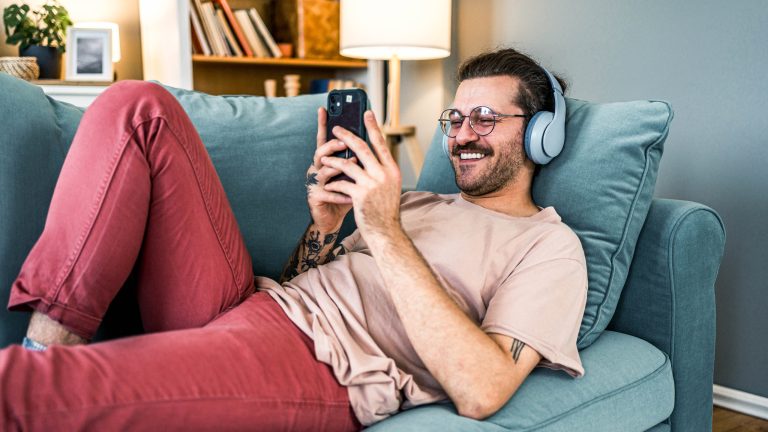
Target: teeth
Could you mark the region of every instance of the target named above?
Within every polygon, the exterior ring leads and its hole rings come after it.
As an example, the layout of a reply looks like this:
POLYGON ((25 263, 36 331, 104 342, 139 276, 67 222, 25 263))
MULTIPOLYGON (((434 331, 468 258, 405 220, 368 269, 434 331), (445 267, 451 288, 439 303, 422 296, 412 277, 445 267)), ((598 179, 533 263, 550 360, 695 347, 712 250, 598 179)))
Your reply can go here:
POLYGON ((460 159, 463 160, 476 159, 480 159, 484 157, 484 155, 480 153, 461 153, 460 155, 460 159))

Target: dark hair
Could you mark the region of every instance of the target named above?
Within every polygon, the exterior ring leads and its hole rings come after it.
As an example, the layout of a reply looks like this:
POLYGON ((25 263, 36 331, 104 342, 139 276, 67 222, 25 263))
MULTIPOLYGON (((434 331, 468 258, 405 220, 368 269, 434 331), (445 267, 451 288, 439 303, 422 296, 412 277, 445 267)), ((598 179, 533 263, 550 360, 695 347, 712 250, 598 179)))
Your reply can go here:
MULTIPOLYGON (((545 110, 554 111, 554 101, 551 84, 542 67, 530 57, 512 48, 505 48, 480 54, 466 60, 459 68, 457 77, 459 83, 468 79, 501 76, 509 76, 516 77, 520 82, 517 100, 512 101, 519 106, 529 118, 539 111, 545 110)), ((559 77, 555 76, 565 94, 567 84, 559 77)))

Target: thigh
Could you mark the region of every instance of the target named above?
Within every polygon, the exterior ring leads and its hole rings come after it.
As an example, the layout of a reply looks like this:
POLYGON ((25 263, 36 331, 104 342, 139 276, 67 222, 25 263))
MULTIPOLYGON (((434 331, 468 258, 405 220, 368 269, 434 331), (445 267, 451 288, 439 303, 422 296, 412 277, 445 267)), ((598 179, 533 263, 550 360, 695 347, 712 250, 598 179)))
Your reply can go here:
POLYGON ((258 293, 204 328, 158 333, 74 348, 51 347, 46 353, 26 352, 16 346, 0 352, 0 396, 3 419, 0 429, 47 430, 51 429, 74 430, 330 430, 339 431, 360 429, 349 404, 346 388, 338 384, 328 366, 315 360, 311 341, 291 323, 276 303, 266 293, 258 293))

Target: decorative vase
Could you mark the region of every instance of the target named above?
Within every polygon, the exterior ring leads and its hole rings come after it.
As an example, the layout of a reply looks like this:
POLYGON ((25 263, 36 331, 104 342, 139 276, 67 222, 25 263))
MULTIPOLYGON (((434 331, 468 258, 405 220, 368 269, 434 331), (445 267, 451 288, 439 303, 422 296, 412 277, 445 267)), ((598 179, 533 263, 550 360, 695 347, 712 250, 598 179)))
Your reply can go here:
POLYGON ((0 57, 0 72, 5 72, 13 76, 29 81, 37 79, 39 75, 39 69, 35 57, 0 57))
POLYGON ((56 47, 48 47, 36 45, 32 45, 23 50, 20 49, 20 56, 25 57, 29 56, 37 58, 37 61, 40 71, 39 79, 60 79, 61 75, 61 55, 56 47))

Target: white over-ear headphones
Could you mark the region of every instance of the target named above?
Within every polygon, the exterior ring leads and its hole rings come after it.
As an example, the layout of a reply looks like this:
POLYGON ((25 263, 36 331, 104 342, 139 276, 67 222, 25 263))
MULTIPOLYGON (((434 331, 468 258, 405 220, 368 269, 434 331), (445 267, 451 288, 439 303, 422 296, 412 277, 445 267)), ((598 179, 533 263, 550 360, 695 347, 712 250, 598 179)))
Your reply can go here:
MULTIPOLYGON (((528 124, 524 137, 524 146, 527 157, 537 164, 543 165, 548 163, 562 151, 565 139, 565 128, 566 106, 561 86, 555 77, 547 69, 542 68, 549 80, 552 88, 555 107, 554 113, 549 111, 540 111, 534 114, 528 124)), ((450 156, 447 143, 447 137, 443 136, 443 148, 445 153, 450 156)))
POLYGON ((540 111, 534 114, 530 120, 526 129, 524 141, 526 154, 534 163, 543 165, 548 163, 562 151, 565 138, 565 128, 566 106, 561 86, 555 77, 547 69, 542 68, 551 83, 555 105, 555 112, 545 111, 540 111))

